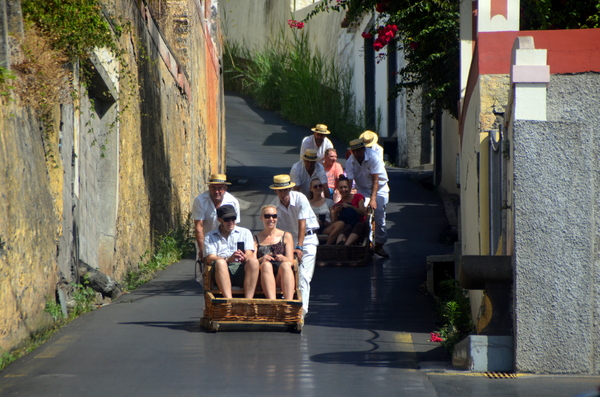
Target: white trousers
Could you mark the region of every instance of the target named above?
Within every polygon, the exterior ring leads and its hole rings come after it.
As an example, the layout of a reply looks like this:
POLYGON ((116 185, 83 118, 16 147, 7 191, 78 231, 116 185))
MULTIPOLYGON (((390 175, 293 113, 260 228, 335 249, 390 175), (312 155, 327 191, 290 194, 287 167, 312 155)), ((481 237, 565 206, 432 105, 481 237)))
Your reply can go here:
MULTIPOLYGON (((389 193, 381 193, 376 196, 377 207, 375 210, 373 215, 375 223, 375 243, 380 244, 385 244, 388 238, 386 226, 386 207, 389 201, 389 193)), ((358 193, 362 194, 365 198, 369 199, 371 192, 358 190, 358 193)))
POLYGON ((299 286, 302 296, 303 308, 306 313, 308 311, 310 292, 310 283, 314 274, 317 245, 304 245, 302 261, 299 265, 299 286))

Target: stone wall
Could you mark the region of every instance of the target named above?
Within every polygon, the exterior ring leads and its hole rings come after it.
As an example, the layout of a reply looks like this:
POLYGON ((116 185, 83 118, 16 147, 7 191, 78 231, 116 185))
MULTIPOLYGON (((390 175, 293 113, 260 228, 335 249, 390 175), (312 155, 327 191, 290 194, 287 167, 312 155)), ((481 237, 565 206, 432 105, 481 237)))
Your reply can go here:
POLYGON ((515 318, 515 369, 524 372, 571 373, 600 373, 600 339, 598 331, 600 308, 598 287, 600 283, 600 169, 598 162, 600 151, 597 108, 600 104, 600 79, 598 74, 585 73, 572 75, 551 75, 547 96, 547 109, 548 121, 516 121, 511 139, 514 150, 514 177, 513 204, 514 208, 515 318))
MULTIPOLYGON (((75 264, 80 260, 119 280, 138 265, 143 254, 151 249, 155 235, 181 226, 190 210, 193 198, 206 188, 205 181, 211 172, 224 171, 225 136, 222 87, 220 72, 220 42, 215 11, 207 1, 160 1, 147 6, 142 2, 115 0, 105 4, 108 13, 132 25, 120 36, 120 46, 126 50, 121 63, 107 51, 97 50, 90 57, 95 84, 88 89, 80 88, 78 97, 56 105, 52 114, 55 128, 42 138, 41 123, 35 112, 14 91, 10 98, 0 98, 0 167, 6 171, 0 174, 0 272, 0 350, 5 352, 16 346, 31 333, 47 325, 52 320, 44 311, 45 301, 56 299, 57 281, 75 282, 77 275, 75 264)), ((76 85, 80 71, 75 68, 73 77, 76 85)))

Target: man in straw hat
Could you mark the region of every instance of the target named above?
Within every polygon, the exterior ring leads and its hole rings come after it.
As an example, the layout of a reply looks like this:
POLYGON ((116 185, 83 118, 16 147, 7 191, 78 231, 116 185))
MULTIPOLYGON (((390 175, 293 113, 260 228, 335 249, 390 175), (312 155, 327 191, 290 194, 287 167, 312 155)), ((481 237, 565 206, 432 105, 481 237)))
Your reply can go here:
POLYGON ((358 137, 363 140, 366 148, 370 148, 372 150, 380 157, 383 162, 384 159, 384 150, 382 146, 378 145, 378 136, 374 131, 366 130, 358 137))
POLYGON ((291 233, 296 244, 294 252, 298 257, 300 262, 299 273, 299 289, 301 290, 304 313, 308 311, 310 291, 310 284, 314 271, 317 247, 319 243, 316 232, 319 228, 319 224, 307 198, 301 193, 291 190, 296 184, 290 180, 290 175, 276 175, 273 179, 274 183, 270 187, 278 196, 270 203, 277 207, 278 213, 278 228, 291 233))
MULTIPOLYGON (((307 149, 301 157, 301 160, 293 165, 290 171, 290 180, 296 184, 294 190, 303 193, 308 199, 310 196, 310 183, 312 179, 317 178, 326 186, 328 180, 323 165, 317 162, 317 152, 313 149, 307 149)), ((325 197, 328 198, 331 196, 327 188, 325 191, 325 197)))
POLYGON ((224 298, 232 298, 232 286, 244 287, 244 298, 253 299, 259 274, 259 263, 254 252, 254 241, 250 230, 236 226, 237 212, 233 205, 226 204, 217 208, 218 227, 207 234, 204 243, 207 262, 213 264, 214 278, 216 283, 224 298))
POLYGON ((366 149, 363 139, 355 139, 350 142, 350 149, 352 154, 348 159, 346 163, 346 169, 347 175, 350 180, 354 180, 358 192, 370 200, 368 206, 374 210, 375 230, 375 243, 374 252, 381 257, 389 258, 389 255, 382 246, 387 242, 387 237, 385 213, 386 207, 389 200, 389 195, 388 176, 382 159, 375 153, 372 150, 366 149))
POLYGON ((305 153, 307 149, 312 149, 316 150, 317 154, 318 161, 321 162, 324 156, 327 149, 333 147, 332 142, 325 136, 330 134, 327 125, 323 124, 317 124, 315 128, 312 128, 313 134, 305 137, 302 142, 300 152, 300 158, 305 153))
POLYGON ((196 197, 193 204, 192 215, 194 220, 197 251, 196 277, 202 282, 201 278, 202 270, 201 262, 204 256, 204 239, 206 234, 219 226, 216 210, 223 205, 229 204, 235 208, 237 216, 236 223, 240 223, 240 209, 238 200, 232 195, 227 192, 227 186, 231 184, 226 181, 226 175, 222 174, 212 174, 208 183, 208 190, 196 197))

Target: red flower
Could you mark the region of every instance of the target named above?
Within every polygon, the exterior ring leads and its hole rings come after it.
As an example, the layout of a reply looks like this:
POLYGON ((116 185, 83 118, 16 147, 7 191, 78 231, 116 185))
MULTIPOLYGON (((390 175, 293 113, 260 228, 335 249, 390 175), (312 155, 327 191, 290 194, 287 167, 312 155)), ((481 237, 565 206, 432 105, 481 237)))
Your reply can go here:
POLYGON ((443 339, 442 339, 440 334, 435 332, 431 332, 430 334, 431 336, 430 341, 433 342, 443 342, 443 339))
POLYGON ((362 36, 365 39, 369 39, 373 37, 371 33, 369 32, 364 32, 363 31, 362 36))
POLYGON ((413 41, 409 43, 409 45, 412 50, 416 50, 418 48, 419 44, 416 42, 413 41))
POLYGON ((299 21, 290 19, 289 21, 288 19, 288 25, 292 28, 302 29, 304 26, 304 22, 299 21))
POLYGON ((381 50, 384 46, 379 40, 376 40, 373 45, 374 50, 377 51, 381 50))

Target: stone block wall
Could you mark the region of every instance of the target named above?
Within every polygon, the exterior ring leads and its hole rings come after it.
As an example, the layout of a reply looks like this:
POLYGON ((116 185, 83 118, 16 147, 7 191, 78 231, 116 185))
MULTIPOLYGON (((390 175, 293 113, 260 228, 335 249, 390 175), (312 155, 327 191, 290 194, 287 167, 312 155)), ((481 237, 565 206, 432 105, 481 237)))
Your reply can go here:
POLYGON ((600 338, 597 331, 599 323, 600 305, 598 297, 600 281, 600 167, 598 162, 600 151, 597 108, 600 104, 600 78, 594 72, 571 75, 551 75, 547 96, 547 109, 548 121, 516 121, 511 139, 514 150, 514 177, 513 204, 514 208, 515 318, 515 369, 522 372, 553 373, 600 373, 600 338))
MULTIPOLYGON (((52 114, 55 128, 42 140, 41 123, 33 108, 28 107, 14 91, 10 98, 1 98, 0 117, 0 182, 0 302, 0 352, 12 349, 33 332, 50 323, 51 317, 43 311, 46 301, 55 299, 58 280, 76 282, 76 265, 79 259, 120 281, 129 270, 135 270, 143 254, 151 249, 155 235, 180 226, 190 211, 193 198, 206 188, 205 181, 211 172, 224 171, 225 135, 218 32, 209 1, 170 1, 154 2, 148 7, 144 2, 116 0, 105 3, 108 13, 131 25, 120 37, 120 44, 126 51, 122 59, 127 68, 109 54, 96 51, 92 58, 102 89, 81 89, 78 97, 56 106, 52 114), (121 78, 115 78, 115 68, 121 72, 121 78), (160 18, 154 17, 154 11, 160 11, 160 18), (109 97, 102 97, 105 91, 110 91, 109 97)), ((74 69, 74 80, 77 85, 79 70, 74 69)))

